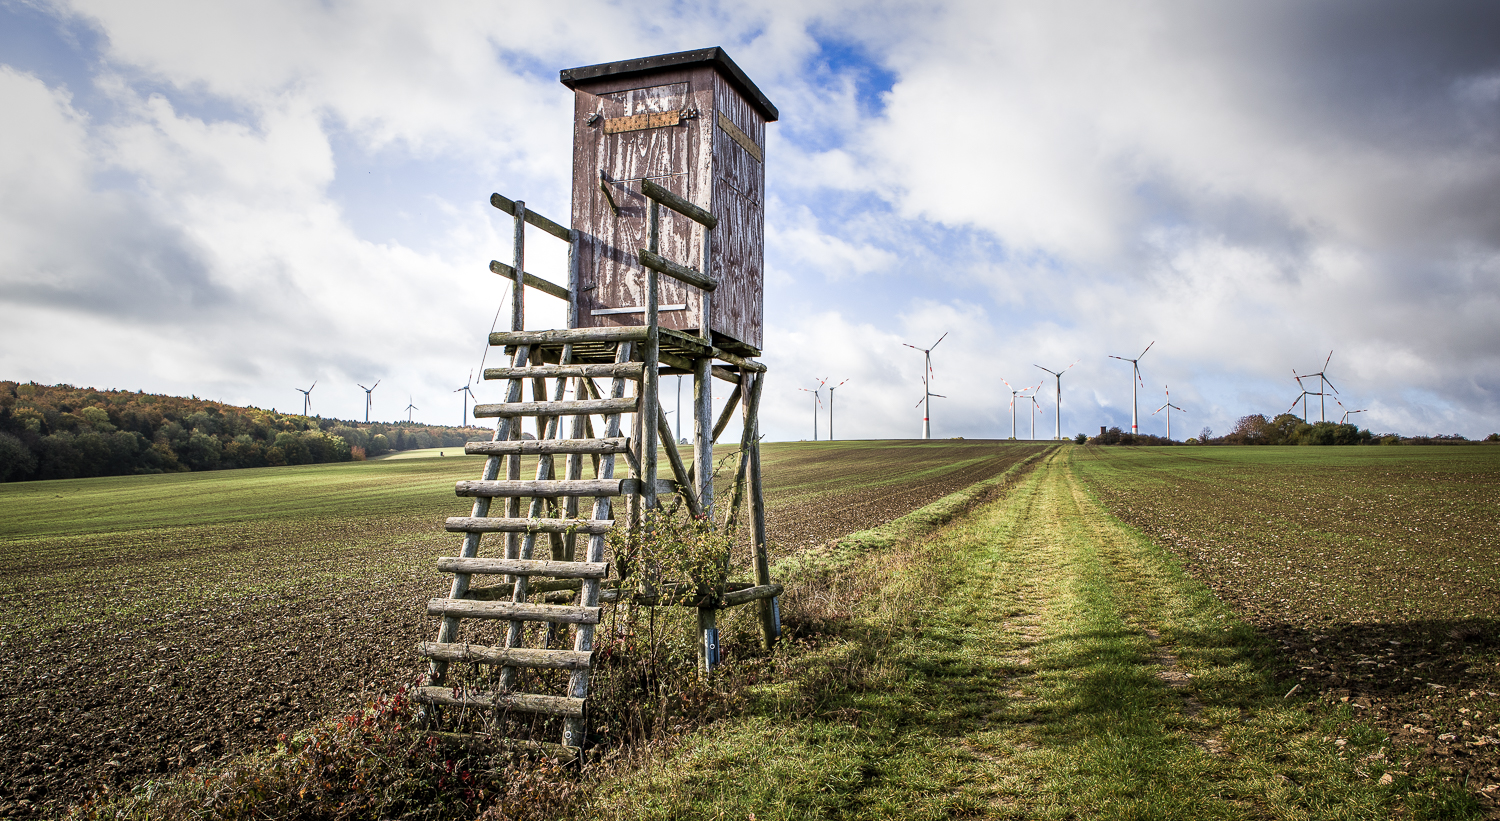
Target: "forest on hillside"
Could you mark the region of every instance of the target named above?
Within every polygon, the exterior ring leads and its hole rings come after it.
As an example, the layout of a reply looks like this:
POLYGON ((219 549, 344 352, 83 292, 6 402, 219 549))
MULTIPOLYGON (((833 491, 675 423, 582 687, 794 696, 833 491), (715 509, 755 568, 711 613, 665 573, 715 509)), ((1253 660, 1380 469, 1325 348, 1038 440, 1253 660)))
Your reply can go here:
POLYGON ((0 481, 72 478, 306 464, 359 460, 391 451, 431 447, 459 447, 467 441, 489 439, 490 430, 405 423, 369 423, 289 414, 187 397, 0 380, 0 481))

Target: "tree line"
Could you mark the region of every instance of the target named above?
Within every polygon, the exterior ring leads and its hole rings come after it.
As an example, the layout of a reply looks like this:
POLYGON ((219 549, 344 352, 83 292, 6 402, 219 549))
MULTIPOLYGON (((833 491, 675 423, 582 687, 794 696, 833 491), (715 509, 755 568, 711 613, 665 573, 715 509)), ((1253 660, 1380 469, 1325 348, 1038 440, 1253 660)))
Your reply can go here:
POLYGON ((368 423, 290 414, 187 397, 0 380, 0 481, 71 478, 209 470, 351 461, 395 451, 432 447, 460 447, 467 441, 489 439, 490 430, 404 423, 368 423))
MULTIPOLYGON (((1309 445, 1430 444, 1464 442, 1471 441, 1459 434, 1407 437, 1392 433, 1376 434, 1351 424, 1322 421, 1310 423, 1291 413, 1283 413, 1269 419, 1264 414, 1251 414, 1240 418, 1228 434, 1216 437, 1210 428, 1204 427, 1197 437, 1186 439, 1186 444, 1240 445, 1309 445)), ((1115 426, 1090 439, 1079 433, 1080 444, 1085 437, 1090 444, 1113 445, 1175 445, 1179 442, 1152 435, 1127 433, 1115 426)), ((1500 442, 1500 434, 1490 434, 1484 441, 1500 442)))

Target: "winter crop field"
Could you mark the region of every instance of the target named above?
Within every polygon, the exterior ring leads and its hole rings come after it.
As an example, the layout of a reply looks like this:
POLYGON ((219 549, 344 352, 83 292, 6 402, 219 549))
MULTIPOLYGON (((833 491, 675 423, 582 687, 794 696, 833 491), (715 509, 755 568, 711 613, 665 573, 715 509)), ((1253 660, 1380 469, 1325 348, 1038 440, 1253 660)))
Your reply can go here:
MULTIPOLYGON (((453 496, 453 482, 477 477, 483 460, 446 450, 446 456, 200 473, 0 484, 0 767, 0 803, 61 807, 104 784, 125 783, 273 743, 276 738, 406 681, 420 668, 411 647, 435 633, 424 611, 427 598, 447 593, 447 578, 435 570, 435 557, 454 553, 459 537, 442 532, 444 517, 468 514, 468 502, 453 496)), ((1042 446, 947 441, 769 444, 762 448, 770 534, 778 556, 892 519, 975 482, 996 475, 1042 446)))
POLYGON ((1258 629, 1279 643, 1302 688, 1348 708, 1438 764, 1481 786, 1500 782, 1500 446, 1310 448, 1288 447, 1079 449, 1074 462, 1109 512, 1175 553, 1188 573, 1206 583, 1258 629))

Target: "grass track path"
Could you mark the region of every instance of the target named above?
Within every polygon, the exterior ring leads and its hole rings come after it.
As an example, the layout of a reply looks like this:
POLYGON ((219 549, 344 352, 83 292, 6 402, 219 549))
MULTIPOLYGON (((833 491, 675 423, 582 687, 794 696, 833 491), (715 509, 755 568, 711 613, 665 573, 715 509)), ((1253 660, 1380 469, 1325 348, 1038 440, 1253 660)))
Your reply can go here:
POLYGON ((608 818, 1255 818, 1300 819, 1386 818, 1401 810, 1395 788, 1380 785, 1379 737, 1334 739, 1277 691, 1265 672, 1267 648, 1253 632, 1161 550, 1107 515, 1072 472, 1070 450, 1055 452, 1006 496, 915 546, 868 557, 859 572, 887 582, 862 594, 855 621, 837 640, 789 657, 793 681, 763 690, 745 716, 700 733, 664 764, 603 786, 589 815, 608 818))

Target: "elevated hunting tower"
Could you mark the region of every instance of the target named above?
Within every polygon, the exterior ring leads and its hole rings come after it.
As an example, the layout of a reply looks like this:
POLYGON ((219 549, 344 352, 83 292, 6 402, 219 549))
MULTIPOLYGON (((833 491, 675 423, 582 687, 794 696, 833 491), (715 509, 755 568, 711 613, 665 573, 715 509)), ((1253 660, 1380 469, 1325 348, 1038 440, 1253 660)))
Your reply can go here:
POLYGON ((437 639, 418 646, 430 663, 426 682, 414 695, 433 722, 445 707, 484 717, 484 731, 503 737, 529 722, 533 731, 560 719, 563 747, 582 747, 595 632, 604 603, 684 603, 698 610, 699 664, 706 675, 718 661, 716 612, 725 607, 754 603, 767 648, 779 635, 778 586, 769 577, 758 445, 758 406, 765 366, 761 365, 765 126, 779 117, 776 109, 721 48, 714 48, 564 70, 560 79, 575 94, 571 229, 527 209, 525 203, 494 194, 490 203, 514 219, 512 263, 490 262, 490 270, 511 282, 512 330, 490 334, 489 344, 503 349, 510 363, 484 370, 484 378, 502 381, 503 402, 475 405, 474 417, 498 419, 493 441, 468 444, 465 452, 487 456, 481 479, 457 483, 456 494, 474 499, 470 516, 448 518, 446 530, 464 534, 460 555, 438 559, 439 570, 454 575, 449 596, 429 601, 428 613, 442 618, 437 639), (743 501, 750 503, 752 558, 741 582, 726 558, 713 578, 642 584, 606 555, 607 535, 619 529, 638 540, 665 499, 675 498, 693 517, 733 529, 743 501), (657 397, 662 374, 692 374, 694 390, 692 451, 680 453, 657 397), (527 224, 570 244, 566 287, 524 269, 527 224), (743 421, 736 473, 727 506, 715 517, 713 444, 737 412, 743 421), (568 302, 568 328, 527 331, 522 310, 528 288, 568 302), (716 418, 712 400, 713 378, 735 385, 716 418), (450 665, 473 662, 480 675, 456 676, 450 665), (657 477, 662 451, 672 478, 657 477), (535 466, 523 480, 523 460, 535 466))

